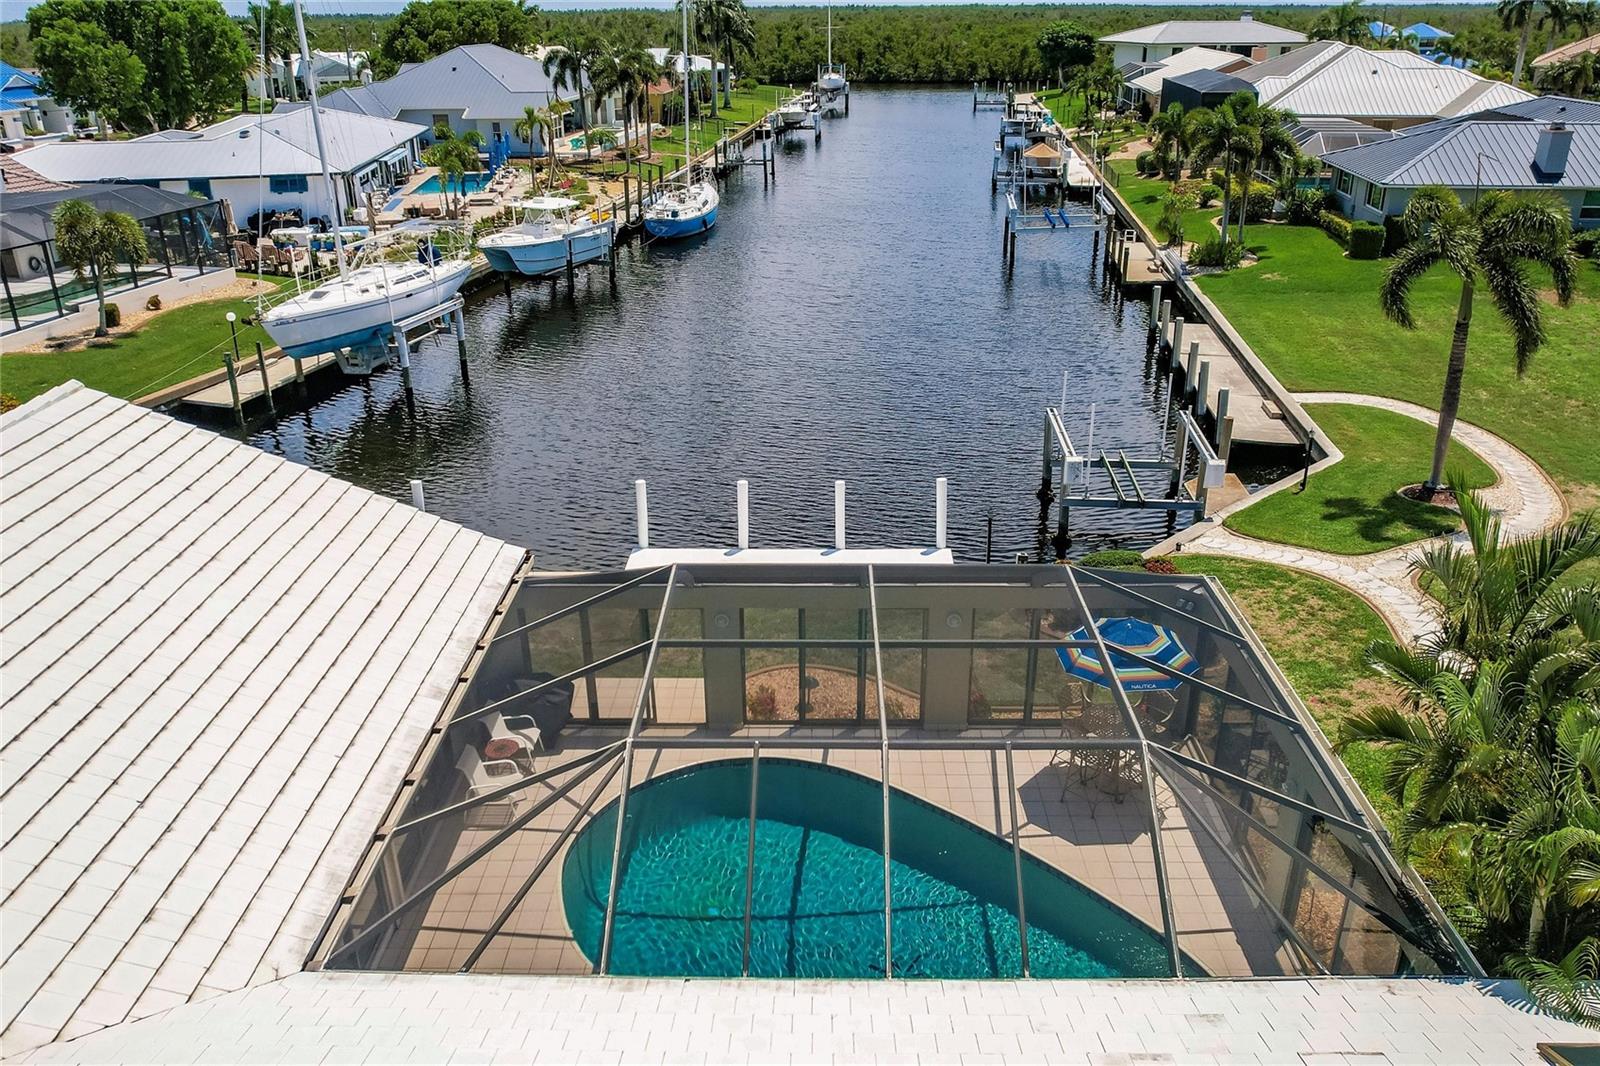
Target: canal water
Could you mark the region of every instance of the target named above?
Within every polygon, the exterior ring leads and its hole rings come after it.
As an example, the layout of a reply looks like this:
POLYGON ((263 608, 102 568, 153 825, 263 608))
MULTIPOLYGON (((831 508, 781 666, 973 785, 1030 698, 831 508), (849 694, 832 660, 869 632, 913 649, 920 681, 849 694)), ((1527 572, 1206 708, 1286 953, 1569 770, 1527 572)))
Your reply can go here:
MULTIPOLYGON (((1035 550, 1044 407, 1059 401, 1063 369, 1069 373, 1068 425, 1082 448, 1091 402, 1097 405, 1096 447, 1147 455, 1157 447, 1166 395, 1146 351, 1148 308, 1102 287, 1091 227, 1023 238, 1011 277, 1002 266, 1003 196, 991 196, 988 171, 999 115, 973 110, 966 90, 856 90, 850 117, 827 120, 820 145, 807 134, 782 147, 773 187, 753 168, 725 182, 716 230, 688 243, 631 244, 620 251, 615 296, 600 269, 580 273, 573 303, 561 285, 518 282, 509 303, 497 284, 470 300, 467 321, 471 384, 462 383, 453 338, 432 339, 413 358, 415 414, 408 413, 397 369, 343 385, 311 406, 249 436, 255 445, 401 499, 412 477, 424 481, 429 510, 531 549, 545 568, 620 566, 633 540, 633 479, 648 479, 654 546, 732 545, 735 540, 734 481, 749 478, 753 546, 822 546, 832 542, 832 480, 848 481, 848 542, 853 546, 921 546, 933 542, 935 477, 950 478, 950 544, 959 560, 983 561, 990 517, 995 560, 1035 550)), ((1154 513, 1077 511, 1071 555, 1107 546, 1144 547, 1164 534, 1167 519, 1154 513)))

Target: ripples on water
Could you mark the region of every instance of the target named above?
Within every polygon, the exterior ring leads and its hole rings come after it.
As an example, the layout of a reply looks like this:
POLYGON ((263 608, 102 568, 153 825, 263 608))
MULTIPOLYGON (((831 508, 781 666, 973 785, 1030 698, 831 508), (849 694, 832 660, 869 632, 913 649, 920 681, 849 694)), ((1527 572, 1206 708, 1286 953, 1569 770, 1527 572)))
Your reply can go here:
MULTIPOLYGON (((483 290, 468 307, 470 389, 463 387, 451 337, 427 342, 413 358, 416 416, 407 415, 398 370, 345 384, 307 410, 251 434, 251 443, 395 497, 406 499, 408 478, 424 480, 429 510, 532 549, 543 567, 620 566, 633 539, 632 479, 649 479, 654 546, 732 545, 735 479, 751 481, 752 543, 758 546, 819 546, 832 540, 832 479, 849 481, 849 542, 854 546, 914 546, 933 540, 933 478, 950 477, 950 543, 959 560, 984 559, 986 514, 993 512, 995 559, 1034 548, 1044 406, 1058 401, 1063 368, 1072 376, 1067 410, 1075 436, 1085 431, 1089 403, 1098 403, 1097 446, 1149 453, 1161 425, 1164 395, 1146 356, 1147 307, 1102 291, 1089 229, 1022 239, 1013 278, 1005 278, 1000 255, 1003 198, 991 197, 987 176, 998 113, 972 113, 966 90, 857 90, 849 118, 828 120, 820 146, 807 135, 782 148, 776 185, 766 189, 756 168, 725 183, 718 227, 704 239, 622 248, 614 297, 601 270, 580 273, 575 304, 547 284, 517 283, 509 306, 498 285, 483 290)), ((1073 554, 1115 544, 1146 546, 1166 529, 1161 515, 1078 511, 1073 554)))

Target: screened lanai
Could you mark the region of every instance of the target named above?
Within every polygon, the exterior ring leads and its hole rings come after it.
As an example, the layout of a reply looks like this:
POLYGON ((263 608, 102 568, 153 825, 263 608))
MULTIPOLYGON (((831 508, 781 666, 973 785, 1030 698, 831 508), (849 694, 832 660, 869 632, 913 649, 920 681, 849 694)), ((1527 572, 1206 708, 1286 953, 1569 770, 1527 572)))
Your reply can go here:
POLYGON ((1303 707, 1214 580, 1056 566, 676 566, 640 572, 526 575, 517 582, 375 837, 311 961, 326 968, 460 972, 819 977, 1111 977, 1479 974, 1478 966, 1421 885, 1391 854, 1380 829, 1303 707))

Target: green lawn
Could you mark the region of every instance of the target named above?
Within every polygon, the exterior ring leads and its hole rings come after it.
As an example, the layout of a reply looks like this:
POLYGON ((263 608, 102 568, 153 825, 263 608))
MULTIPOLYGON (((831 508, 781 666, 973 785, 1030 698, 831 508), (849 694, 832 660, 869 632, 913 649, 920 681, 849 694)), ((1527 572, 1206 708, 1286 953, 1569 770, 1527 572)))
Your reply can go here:
MULTIPOLYGON (((1118 191, 1134 212, 1159 238, 1162 234, 1158 224, 1162 213, 1161 200, 1171 184, 1161 178, 1142 177, 1135 172, 1132 161, 1126 160, 1108 161, 1108 167, 1116 174, 1118 191)), ((1219 216, 1221 208, 1214 206, 1203 210, 1197 208, 1186 212, 1184 218, 1184 237, 1187 242, 1201 243, 1219 234, 1213 220, 1219 216)))
MULTIPOLYGON (((1309 477, 1305 491, 1283 490, 1227 518, 1224 524, 1244 535, 1344 554, 1363 554, 1454 531, 1460 524, 1453 512, 1402 498, 1395 490, 1422 480, 1430 469, 1434 432, 1428 424, 1394 412, 1350 405, 1309 405, 1308 412, 1345 454, 1344 459, 1309 477)), ((1461 472, 1472 488, 1493 483, 1494 473, 1477 455, 1453 441, 1446 470, 1461 472)))
MULTIPOLYGON (((240 316, 239 350, 246 359, 253 359, 254 343, 259 340, 270 349, 272 344, 260 327, 243 325, 242 319, 256 311, 252 300, 220 299, 193 303, 157 314, 132 334, 77 351, 53 353, 12 352, 0 357, 0 391, 24 401, 72 378, 92 388, 130 400, 221 366, 224 352, 230 348, 230 330, 224 316, 231 309, 240 316)), ((275 289, 284 279, 265 278, 275 289)), ((125 302, 134 307, 130 293, 125 302)))
MULTIPOLYGON (((732 107, 721 108, 719 96, 719 117, 722 125, 712 122, 708 113, 704 116, 706 120, 691 125, 691 139, 696 154, 709 150, 724 132, 732 132, 762 117, 776 108, 782 97, 789 95, 791 90, 780 86, 761 85, 749 90, 738 90, 732 93, 732 107)), ((653 138, 651 147, 657 162, 663 163, 668 173, 681 166, 683 161, 682 122, 674 128, 673 136, 653 138)))

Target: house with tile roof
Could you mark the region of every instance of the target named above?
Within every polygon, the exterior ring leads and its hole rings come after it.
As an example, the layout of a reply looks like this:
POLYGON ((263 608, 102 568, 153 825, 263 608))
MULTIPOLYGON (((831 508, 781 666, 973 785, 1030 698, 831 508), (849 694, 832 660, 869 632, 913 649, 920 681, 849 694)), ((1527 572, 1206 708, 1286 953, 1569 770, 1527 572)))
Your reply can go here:
POLYGON ((1373 221, 1402 212, 1415 189, 1427 185, 1445 185, 1467 202, 1486 189, 1547 193, 1558 198, 1567 208, 1575 228, 1600 228, 1600 103, 1552 95, 1417 126, 1389 140, 1334 151, 1323 157, 1332 170, 1334 189, 1343 211, 1352 218, 1373 221))
POLYGON ((1173 20, 1108 35, 1098 40, 1113 47, 1113 66, 1120 68, 1127 64, 1156 62, 1195 46, 1230 52, 1258 61, 1283 54, 1306 43, 1307 37, 1300 32, 1258 21, 1248 12, 1237 20, 1173 20))
POLYGON ((1240 71, 1238 76, 1253 85, 1261 102, 1311 118, 1348 118, 1384 129, 1396 129, 1531 99, 1532 95, 1505 83, 1487 79, 1469 71, 1441 65, 1419 55, 1399 50, 1372 50, 1333 41, 1319 41, 1240 71))

